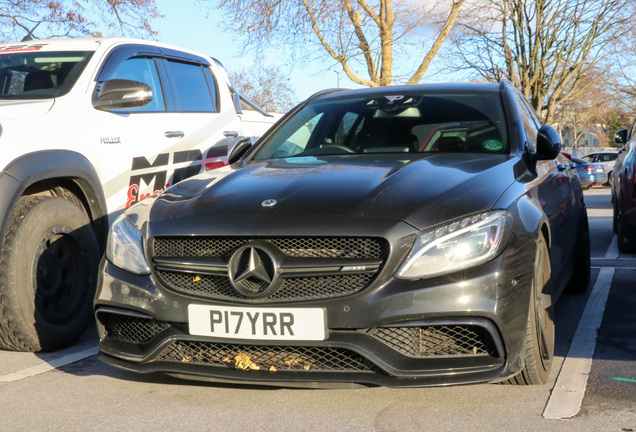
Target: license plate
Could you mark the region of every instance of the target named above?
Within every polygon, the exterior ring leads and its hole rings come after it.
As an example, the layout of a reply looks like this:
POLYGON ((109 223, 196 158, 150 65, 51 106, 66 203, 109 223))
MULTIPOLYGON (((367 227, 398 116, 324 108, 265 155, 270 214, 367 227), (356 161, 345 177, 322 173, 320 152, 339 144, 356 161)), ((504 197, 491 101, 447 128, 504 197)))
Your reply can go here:
POLYGON ((188 306, 189 326, 190 335, 209 336, 221 338, 267 340, 326 340, 326 314, 323 308, 262 308, 213 306, 192 304, 188 306))
POLYGON ((600 172, 598 173, 605 171, 601 168, 597 168, 597 172, 600 172))

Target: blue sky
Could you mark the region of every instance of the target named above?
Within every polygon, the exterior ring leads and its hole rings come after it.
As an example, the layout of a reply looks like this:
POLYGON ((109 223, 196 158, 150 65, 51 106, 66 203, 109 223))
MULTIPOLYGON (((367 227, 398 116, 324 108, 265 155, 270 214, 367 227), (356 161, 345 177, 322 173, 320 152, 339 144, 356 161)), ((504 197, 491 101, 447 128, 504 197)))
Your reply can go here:
MULTIPOLYGON (((237 70, 253 66, 255 58, 253 53, 245 54, 241 53, 241 42, 235 34, 226 32, 220 14, 210 12, 205 10, 206 1, 202 5, 196 0, 155 0, 160 13, 165 17, 153 21, 153 28, 158 31, 157 40, 166 43, 190 49, 207 54, 221 61, 228 70, 237 70)), ((278 66, 283 74, 289 75, 291 86, 294 89, 299 102, 317 91, 337 86, 338 74, 331 70, 323 71, 318 73, 300 65, 295 65, 292 71, 289 64, 276 60, 275 52, 266 53, 265 63, 278 66)), ((340 73, 340 86, 345 87, 358 87, 340 73)))

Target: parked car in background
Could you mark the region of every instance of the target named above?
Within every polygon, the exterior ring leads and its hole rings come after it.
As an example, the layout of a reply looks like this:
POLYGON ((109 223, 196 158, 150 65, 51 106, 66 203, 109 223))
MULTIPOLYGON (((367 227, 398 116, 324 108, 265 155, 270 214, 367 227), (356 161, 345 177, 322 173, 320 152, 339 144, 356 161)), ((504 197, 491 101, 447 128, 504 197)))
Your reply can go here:
POLYGON ((590 163, 598 163, 604 166, 608 178, 607 185, 611 180, 613 173, 614 164, 618 156, 618 151, 601 151, 597 152, 588 153, 581 158, 590 163))
POLYGON ((614 167, 615 174, 612 180, 611 193, 613 208, 613 225, 614 231, 617 235, 617 245, 620 252, 627 253, 636 253, 636 153, 636 122, 630 130, 624 129, 616 133, 615 142, 619 144, 626 144, 620 151, 614 167))
POLYGON ((590 163, 585 160, 575 157, 571 157, 570 160, 576 164, 576 170, 580 180, 583 189, 588 189, 595 185, 605 185, 608 181, 608 177, 606 173, 604 165, 597 163, 590 163))
POLYGON ((203 54, 151 41, 113 38, 32 40, 0 44, 0 258, 0 349, 31 351, 52 350, 68 345, 83 333, 92 321, 92 305, 99 261, 104 249, 109 223, 124 209, 194 174, 226 164, 229 140, 261 135, 274 122, 274 118, 254 105, 245 103, 231 85, 226 72, 217 61, 203 54))
POLYGON ((236 146, 227 157, 231 165, 190 178, 127 210, 112 226, 95 299, 95 310, 100 337, 100 358, 109 364, 140 373, 160 371, 182 377, 272 385, 315 386, 325 383, 413 386, 501 381, 524 385, 546 383, 553 360, 555 338, 553 305, 564 290, 585 291, 590 277, 589 231, 582 188, 571 162, 560 154, 560 136, 551 126, 543 125, 521 93, 505 80, 498 85, 434 85, 383 87, 351 91, 337 90, 319 93, 292 110, 253 145, 236 146))

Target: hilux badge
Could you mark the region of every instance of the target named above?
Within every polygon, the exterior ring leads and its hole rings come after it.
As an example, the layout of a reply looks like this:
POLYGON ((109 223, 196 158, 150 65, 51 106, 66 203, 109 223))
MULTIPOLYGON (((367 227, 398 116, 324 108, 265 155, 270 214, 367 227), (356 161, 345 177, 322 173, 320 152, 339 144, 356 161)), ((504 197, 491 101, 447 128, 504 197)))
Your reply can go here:
POLYGON ((273 199, 269 199, 264 201, 261 203, 261 206, 266 207, 271 207, 277 204, 277 201, 273 199))

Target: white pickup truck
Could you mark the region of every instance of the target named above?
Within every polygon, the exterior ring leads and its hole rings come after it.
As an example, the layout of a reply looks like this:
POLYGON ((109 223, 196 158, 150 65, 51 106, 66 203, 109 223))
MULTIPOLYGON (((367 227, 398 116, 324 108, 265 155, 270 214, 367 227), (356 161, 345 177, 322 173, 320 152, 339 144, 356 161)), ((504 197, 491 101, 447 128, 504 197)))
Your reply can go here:
POLYGON ((58 349, 75 341, 90 324, 98 262, 104 247, 110 221, 125 208, 189 176, 227 163, 227 143, 246 137, 259 136, 274 122, 274 118, 235 92, 221 63, 209 57, 187 50, 143 40, 98 38, 88 39, 42 40, 0 45, 0 271, 0 349, 35 351, 58 349))

